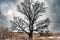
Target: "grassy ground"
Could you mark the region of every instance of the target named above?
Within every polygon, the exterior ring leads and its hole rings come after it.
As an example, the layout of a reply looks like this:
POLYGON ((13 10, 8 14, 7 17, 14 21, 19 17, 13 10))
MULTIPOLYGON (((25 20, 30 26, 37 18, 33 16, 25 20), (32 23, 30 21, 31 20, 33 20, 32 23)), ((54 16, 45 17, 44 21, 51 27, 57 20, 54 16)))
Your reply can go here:
MULTIPOLYGON (((5 30, 0 30, 0 40, 29 40, 29 36, 25 33, 21 33, 9 32, 5 30)), ((58 33, 54 33, 50 36, 41 36, 37 33, 33 33, 33 40, 60 40, 60 34, 58 33)))

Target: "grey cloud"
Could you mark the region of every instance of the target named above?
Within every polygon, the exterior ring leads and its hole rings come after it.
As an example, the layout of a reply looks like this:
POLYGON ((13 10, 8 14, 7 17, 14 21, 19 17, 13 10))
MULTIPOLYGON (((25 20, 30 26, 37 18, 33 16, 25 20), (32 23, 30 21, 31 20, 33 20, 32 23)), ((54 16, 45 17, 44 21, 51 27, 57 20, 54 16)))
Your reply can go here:
POLYGON ((7 11, 7 7, 9 7, 9 4, 13 3, 12 4, 16 1, 14 0, 0 0, 0 27, 3 26, 1 27, 5 27, 4 28, 8 26, 8 22, 7 17, 5 12, 7 11))
POLYGON ((1 11, 1 8, 0 11, 0 26, 4 26, 2 27, 6 26, 6 16, 3 15, 1 11))
POLYGON ((51 12, 52 20, 53 25, 51 29, 52 32, 60 32, 60 0, 49 0, 49 5, 51 9, 50 8, 51 12))
POLYGON ((5 29, 5 27, 9 27, 10 23, 9 25, 9 20, 6 18, 8 18, 7 13, 6 13, 8 9, 12 9, 10 10, 15 9, 15 6, 20 2, 22 1, 20 0, 0 0, 0 28, 2 25, 5 29))

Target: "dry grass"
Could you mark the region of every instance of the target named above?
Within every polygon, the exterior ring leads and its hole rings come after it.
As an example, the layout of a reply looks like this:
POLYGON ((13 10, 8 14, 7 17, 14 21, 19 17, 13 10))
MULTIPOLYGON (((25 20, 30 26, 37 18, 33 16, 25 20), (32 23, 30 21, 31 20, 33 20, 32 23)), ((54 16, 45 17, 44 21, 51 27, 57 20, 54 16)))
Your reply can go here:
MULTIPOLYGON (((0 33, 0 40, 29 40, 29 36, 25 33, 21 33, 9 32, 5 30, 2 30, 1 28, 0 33)), ((59 37, 60 34, 58 33, 53 33, 52 36, 41 36, 37 33, 33 33, 33 40, 55 40, 59 39, 60 35, 59 37)))

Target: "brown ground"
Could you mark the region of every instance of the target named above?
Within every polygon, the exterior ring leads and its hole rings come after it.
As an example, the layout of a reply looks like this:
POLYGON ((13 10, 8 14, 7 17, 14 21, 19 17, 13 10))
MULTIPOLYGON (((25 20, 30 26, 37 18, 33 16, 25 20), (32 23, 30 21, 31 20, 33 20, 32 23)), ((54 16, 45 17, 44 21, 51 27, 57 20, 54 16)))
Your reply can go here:
MULTIPOLYGON (((5 30, 0 29, 0 40, 29 40, 29 36, 25 33, 21 33, 9 32, 5 30)), ((54 33, 50 36, 41 36, 37 33, 33 33, 33 40, 60 40, 60 33, 54 33)))

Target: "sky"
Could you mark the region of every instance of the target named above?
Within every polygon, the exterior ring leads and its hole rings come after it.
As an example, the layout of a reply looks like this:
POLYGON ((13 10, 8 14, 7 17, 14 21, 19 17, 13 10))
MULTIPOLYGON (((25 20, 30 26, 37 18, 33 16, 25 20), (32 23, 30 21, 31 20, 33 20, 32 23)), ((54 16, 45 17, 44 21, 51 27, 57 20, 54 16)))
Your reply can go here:
POLYGON ((60 15, 60 0, 50 0, 48 1, 50 8, 51 13, 50 11, 51 15, 52 21, 52 25, 51 30, 54 32, 60 32, 60 17, 59 19, 60 15))
MULTIPOLYGON (((19 13, 18 11, 17 13, 17 9, 16 6, 22 1, 24 0, 0 0, 0 28, 1 26, 5 28, 8 27, 9 29, 11 25, 10 20, 12 20, 13 16, 20 16, 21 14, 21 17, 22 19, 25 19, 23 18, 22 17, 24 17, 24 15, 19 13)), ((46 17, 45 16, 45 15, 42 17, 40 18, 43 19, 44 18, 49 17, 51 20, 51 22, 49 26, 49 30, 52 32, 60 32, 60 17, 59 19, 60 15, 60 7, 59 9, 60 5, 60 0, 39 0, 37 1, 44 2, 47 4, 45 5, 49 7, 48 8, 46 13, 46 17)), ((37 0, 33 0, 35 1, 37 0)))

